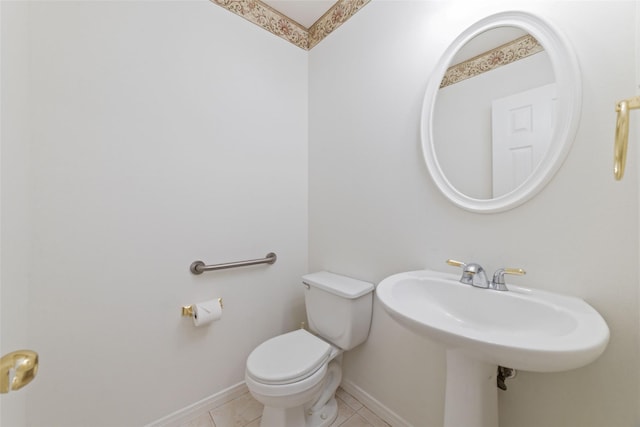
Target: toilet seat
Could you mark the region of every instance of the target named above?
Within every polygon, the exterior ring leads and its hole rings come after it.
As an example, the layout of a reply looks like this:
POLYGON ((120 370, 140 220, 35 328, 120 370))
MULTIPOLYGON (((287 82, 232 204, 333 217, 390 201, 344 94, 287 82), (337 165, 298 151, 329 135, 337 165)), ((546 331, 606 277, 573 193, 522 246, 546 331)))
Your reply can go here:
POLYGON ((258 346, 249 356, 246 367, 246 374, 255 381, 267 385, 283 385, 299 382, 311 376, 326 364, 330 357, 332 349, 331 345, 303 329, 299 329, 270 339, 258 346))

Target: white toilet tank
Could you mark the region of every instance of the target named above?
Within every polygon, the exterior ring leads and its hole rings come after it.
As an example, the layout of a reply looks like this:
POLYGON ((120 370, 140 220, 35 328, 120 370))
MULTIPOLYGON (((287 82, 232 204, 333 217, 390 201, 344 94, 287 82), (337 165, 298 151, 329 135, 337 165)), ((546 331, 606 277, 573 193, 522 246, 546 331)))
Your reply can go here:
POLYGON ((374 284, 324 271, 305 275, 302 279, 305 286, 305 302, 310 330, 342 349, 346 351, 352 349, 366 340, 368 336, 371 324, 374 284))

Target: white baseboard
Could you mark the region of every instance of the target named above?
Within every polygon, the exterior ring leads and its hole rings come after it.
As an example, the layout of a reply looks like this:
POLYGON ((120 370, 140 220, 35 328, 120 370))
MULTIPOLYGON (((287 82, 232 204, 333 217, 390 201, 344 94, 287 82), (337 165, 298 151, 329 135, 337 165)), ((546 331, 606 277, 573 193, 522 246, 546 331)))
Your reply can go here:
MULTIPOLYGON (((145 426, 146 427, 177 427, 194 419, 206 412, 210 411, 240 396, 249 391, 244 381, 239 383, 177 411, 170 414, 145 426)), ((343 380, 341 386, 344 390, 355 398, 382 419, 393 427, 413 427, 412 425, 362 389, 358 386, 349 380, 343 380)))
POLYGON ((244 381, 217 393, 186 407, 164 417, 145 426, 146 427, 177 427, 187 422, 196 418, 203 413, 211 410, 240 396, 249 391, 244 381))
POLYGON ((366 392, 361 388, 349 380, 342 380, 341 386, 344 390, 355 398, 382 419, 393 427, 413 427, 412 425, 366 392))

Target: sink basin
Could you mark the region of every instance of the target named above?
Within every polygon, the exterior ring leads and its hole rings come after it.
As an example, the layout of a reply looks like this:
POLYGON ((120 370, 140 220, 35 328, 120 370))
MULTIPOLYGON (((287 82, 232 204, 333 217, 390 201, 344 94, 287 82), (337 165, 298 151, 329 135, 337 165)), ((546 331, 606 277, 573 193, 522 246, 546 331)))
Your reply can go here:
POLYGON ((449 348, 459 349, 478 359, 498 365, 529 371, 548 372, 561 371, 581 367, 595 360, 604 350, 608 342, 609 330, 605 322, 598 312, 581 299, 539 290, 533 290, 508 284, 509 290, 505 292, 479 288, 459 283, 459 275, 424 270, 397 274, 384 279, 376 289, 377 296, 388 313, 401 324, 420 334, 441 342, 449 348))
POLYGON ((446 347, 446 389, 443 427, 498 427, 498 394, 496 384, 498 366, 530 371, 547 372, 561 371, 581 367, 595 360, 604 350, 609 340, 609 329, 598 312, 581 299, 543 291, 508 285, 509 291, 499 291, 479 288, 460 283, 458 275, 423 270, 397 274, 384 279, 376 289, 377 296, 387 312, 401 324, 421 335, 443 343, 446 347))

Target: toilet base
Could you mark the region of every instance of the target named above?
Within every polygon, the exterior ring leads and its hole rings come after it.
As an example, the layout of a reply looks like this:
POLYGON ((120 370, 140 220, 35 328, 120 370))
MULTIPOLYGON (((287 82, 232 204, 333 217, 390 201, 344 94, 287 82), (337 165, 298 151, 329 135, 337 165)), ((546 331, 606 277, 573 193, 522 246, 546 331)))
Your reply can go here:
POLYGON ((338 408, 336 398, 332 397, 323 408, 314 412, 311 415, 307 414, 306 419, 306 427, 328 427, 334 422, 338 415, 338 408))
POLYGON ((334 422, 338 415, 338 407, 335 397, 330 399, 324 407, 312 413, 310 412, 305 413, 301 407, 293 408, 287 410, 265 407, 260 423, 260 427, 276 427, 289 426, 312 427, 328 427, 334 422))
POLYGON ((299 407, 288 409, 266 407, 265 405, 260 424, 260 427, 298 426, 305 426, 306 424, 305 415, 303 409, 299 407))
POLYGON ((335 393, 341 381, 342 376, 341 369, 341 354, 331 361, 323 372, 324 378, 314 387, 301 394, 290 396, 271 398, 257 394, 250 386, 249 388, 254 398, 265 405, 261 421, 260 427, 329 427, 337 417, 338 411, 337 402, 335 398, 335 393), (305 399, 308 403, 304 404, 305 399))

